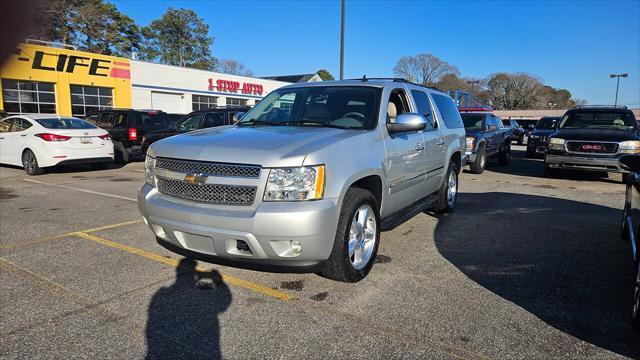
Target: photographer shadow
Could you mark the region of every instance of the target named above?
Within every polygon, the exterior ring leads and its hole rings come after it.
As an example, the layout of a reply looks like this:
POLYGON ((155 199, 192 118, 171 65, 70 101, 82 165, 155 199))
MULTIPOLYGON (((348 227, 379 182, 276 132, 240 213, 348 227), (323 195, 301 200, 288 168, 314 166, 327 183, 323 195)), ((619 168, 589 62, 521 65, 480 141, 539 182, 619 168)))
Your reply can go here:
POLYGON ((181 259, 176 271, 176 278, 174 283, 157 291, 150 301, 146 331, 147 349, 147 359, 178 359, 182 358, 197 359, 221 359, 219 314, 225 311, 231 303, 233 297, 218 271, 196 272, 196 263, 193 259, 181 259))

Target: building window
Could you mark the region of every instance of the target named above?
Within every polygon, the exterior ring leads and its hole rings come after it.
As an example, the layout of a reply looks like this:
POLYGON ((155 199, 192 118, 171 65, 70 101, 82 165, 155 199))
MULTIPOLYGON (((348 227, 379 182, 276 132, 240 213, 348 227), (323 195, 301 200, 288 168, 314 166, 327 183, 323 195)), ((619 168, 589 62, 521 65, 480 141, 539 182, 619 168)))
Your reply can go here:
POLYGON ((111 88, 99 87, 92 86, 70 85, 71 95, 72 115, 77 116, 84 117, 88 112, 97 110, 113 108, 113 93, 111 88))
POLYGON ((226 105, 245 106, 246 106, 247 102, 247 100, 235 98, 226 97, 226 105))
POLYGON ((36 113, 56 113, 56 103, 54 87, 53 83, 38 82, 17 80, 3 79, 2 84, 3 105, 5 111, 9 114, 36 113))
POLYGON ((217 97, 197 95, 192 95, 192 107, 194 111, 197 110, 202 110, 217 107, 217 97))

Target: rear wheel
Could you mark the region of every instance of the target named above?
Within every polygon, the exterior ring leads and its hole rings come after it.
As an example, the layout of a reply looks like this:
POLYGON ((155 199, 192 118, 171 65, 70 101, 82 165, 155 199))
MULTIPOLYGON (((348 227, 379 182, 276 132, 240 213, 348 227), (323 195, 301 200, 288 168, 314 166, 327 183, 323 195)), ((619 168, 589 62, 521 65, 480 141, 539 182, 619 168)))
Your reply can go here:
POLYGON ((475 161, 470 164, 470 169, 471 173, 477 174, 481 174, 484 170, 486 165, 486 155, 484 147, 484 145, 481 145, 478 150, 477 152, 475 161))
POLYGON ((436 212, 441 213, 449 212, 454 211, 457 199, 458 181, 458 165, 454 162, 450 162, 448 171, 445 179, 438 193, 438 202, 436 208, 436 212))
POLYGON ((22 157, 22 163, 26 173, 33 176, 40 175, 44 173, 44 169, 39 167, 37 159, 35 155, 31 150, 28 149, 23 152, 22 157))
POLYGON ((374 262, 378 249, 380 233, 378 207, 376 199, 369 191, 358 188, 350 188, 345 195, 339 219, 333 248, 331 254, 322 271, 322 275, 331 279, 343 282, 357 282, 364 278, 369 272, 374 262))
POLYGON ((511 151, 510 144, 506 144, 502 152, 499 153, 498 158, 498 164, 501 165, 507 165, 510 163, 511 157, 511 151))

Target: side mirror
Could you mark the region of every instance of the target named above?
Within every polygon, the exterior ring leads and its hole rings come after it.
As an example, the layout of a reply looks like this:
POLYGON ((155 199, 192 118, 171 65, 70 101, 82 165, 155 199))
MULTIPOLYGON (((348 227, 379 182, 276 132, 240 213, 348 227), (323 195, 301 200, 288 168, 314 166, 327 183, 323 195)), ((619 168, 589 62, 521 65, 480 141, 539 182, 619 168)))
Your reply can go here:
POLYGON ((403 132, 407 132, 418 131, 422 130, 426 128, 427 120, 423 115, 416 113, 405 113, 397 116, 395 123, 388 123, 387 126, 388 132, 391 134, 403 132))
POLYGON ((623 155, 619 160, 621 167, 628 171, 633 172, 640 172, 640 155, 623 155))
POLYGON ((488 127, 488 131, 497 131, 497 129, 496 125, 491 125, 488 127))
POLYGON ((527 130, 533 131, 535 129, 535 125, 531 124, 529 124, 527 128, 529 129, 527 130))
POLYGON ((233 122, 234 123, 235 123, 242 119, 246 113, 247 112, 238 112, 234 115, 233 122))

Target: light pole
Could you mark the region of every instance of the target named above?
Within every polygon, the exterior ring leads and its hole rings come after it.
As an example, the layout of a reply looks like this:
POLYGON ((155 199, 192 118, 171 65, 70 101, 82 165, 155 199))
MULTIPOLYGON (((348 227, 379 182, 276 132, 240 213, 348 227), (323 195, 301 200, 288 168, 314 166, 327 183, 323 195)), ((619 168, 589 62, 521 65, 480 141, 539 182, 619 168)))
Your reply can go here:
POLYGON ((615 97, 615 101, 614 106, 617 106, 618 93, 619 89, 619 85, 620 77, 627 78, 629 74, 625 73, 623 74, 610 74, 610 78, 617 78, 616 93, 615 97))
POLYGON ((345 0, 341 0, 341 29, 340 50, 340 80, 344 80, 344 42, 345 20, 345 0))

